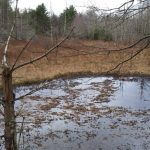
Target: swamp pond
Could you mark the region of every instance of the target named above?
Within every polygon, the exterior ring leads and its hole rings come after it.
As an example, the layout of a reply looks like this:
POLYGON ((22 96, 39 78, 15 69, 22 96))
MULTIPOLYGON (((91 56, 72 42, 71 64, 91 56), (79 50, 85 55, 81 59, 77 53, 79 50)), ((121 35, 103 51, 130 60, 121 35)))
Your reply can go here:
MULTIPOLYGON (((23 131, 20 140, 20 150, 92 150, 149 150, 150 148, 150 77, 122 77, 118 78, 112 77, 81 77, 83 78, 64 79, 60 79, 44 82, 47 86, 24 98, 15 102, 15 107, 17 116, 17 127, 18 131, 23 127, 23 131), (22 125, 23 116, 24 120, 23 126, 22 125)), ((41 86, 42 83, 32 85, 16 87, 14 91, 17 98, 41 86)), ((2 116, 0 116, 0 135, 3 135, 4 124, 4 120, 2 116)), ((4 150, 3 139, 0 139, 0 150, 4 150)))

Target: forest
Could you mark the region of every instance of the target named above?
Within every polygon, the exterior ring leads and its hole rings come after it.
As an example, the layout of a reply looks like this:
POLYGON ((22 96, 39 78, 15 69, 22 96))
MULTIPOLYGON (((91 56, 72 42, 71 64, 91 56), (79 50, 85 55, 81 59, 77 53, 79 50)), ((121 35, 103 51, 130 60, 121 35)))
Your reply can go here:
POLYGON ((76 38, 83 39, 87 39, 98 40, 98 39, 106 41, 113 41, 117 42, 128 43, 138 39, 143 36, 149 35, 150 30, 149 29, 150 19, 149 0, 141 1, 137 2, 134 6, 127 6, 131 4, 123 6, 120 10, 101 10, 95 6, 88 6, 86 12, 82 13, 78 12, 77 11, 74 5, 64 8, 64 10, 59 16, 54 14, 54 13, 51 9, 49 13, 44 4, 37 6, 35 10, 33 9, 27 9, 21 10, 17 7, 17 13, 11 6, 11 0, 0 0, 0 24, 1 28, 0 35, 1 40, 7 38, 9 32, 12 24, 14 20, 16 21, 15 30, 13 34, 13 38, 20 40, 26 40, 30 38, 32 34, 47 36, 55 38, 61 37, 67 34, 72 27, 75 27, 75 29, 72 36, 76 38), (128 9, 126 13, 123 10, 128 9))

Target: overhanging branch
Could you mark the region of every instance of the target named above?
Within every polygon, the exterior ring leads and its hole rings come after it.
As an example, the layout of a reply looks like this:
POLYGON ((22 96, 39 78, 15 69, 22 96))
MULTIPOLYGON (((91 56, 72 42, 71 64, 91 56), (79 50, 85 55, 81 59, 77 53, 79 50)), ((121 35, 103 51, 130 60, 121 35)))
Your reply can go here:
POLYGON ((27 48, 33 39, 35 35, 34 36, 33 35, 24 47, 23 47, 16 59, 12 67, 11 72, 13 70, 19 59, 23 53, 27 48))
POLYGON ((126 59, 118 64, 112 69, 106 72, 107 74, 115 70, 119 67, 123 65, 125 63, 131 60, 139 54, 144 50, 150 45, 150 42, 148 42, 143 48, 139 50, 133 55, 127 59, 126 59))
POLYGON ((47 50, 48 51, 44 54, 30 61, 24 63, 13 68, 12 71, 12 72, 15 71, 15 70, 25 66, 33 63, 42 59, 48 55, 49 55, 49 53, 53 51, 63 43, 69 38, 74 29, 74 26, 72 29, 66 37, 61 41, 53 47, 51 49, 47 50))

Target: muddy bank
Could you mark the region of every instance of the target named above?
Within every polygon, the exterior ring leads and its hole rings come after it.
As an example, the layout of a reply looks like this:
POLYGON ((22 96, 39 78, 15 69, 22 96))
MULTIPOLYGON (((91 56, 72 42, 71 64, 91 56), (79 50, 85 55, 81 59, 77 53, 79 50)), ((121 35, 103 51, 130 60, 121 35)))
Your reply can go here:
MULTIPOLYGON (((55 75, 54 77, 50 77, 49 79, 49 77, 41 79, 29 80, 24 81, 16 83, 15 82, 13 83, 14 87, 21 86, 27 86, 33 84, 38 84, 42 82, 49 81, 49 82, 55 80, 60 79, 64 80, 69 79, 89 77, 89 78, 92 77, 90 78, 97 77, 104 77, 102 76, 109 77, 113 77, 117 79, 126 77, 138 77, 145 78, 150 77, 150 75, 149 74, 137 73, 130 73, 132 74, 126 73, 119 74, 117 73, 103 73, 87 72, 70 72, 68 73, 55 75)), ((0 84, 0 89, 2 88, 0 84)))

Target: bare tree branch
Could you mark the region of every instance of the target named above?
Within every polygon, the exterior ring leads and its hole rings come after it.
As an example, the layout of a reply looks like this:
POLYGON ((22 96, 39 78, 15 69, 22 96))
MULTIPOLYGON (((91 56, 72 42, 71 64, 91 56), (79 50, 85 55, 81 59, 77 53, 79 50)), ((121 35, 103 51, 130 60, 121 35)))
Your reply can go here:
MULTIPOLYGON (((13 33, 16 22, 16 20, 14 20, 14 23, 8 36, 8 38, 6 42, 6 43, 3 54, 2 65, 6 67, 8 67, 7 60, 7 53, 9 44, 12 34, 13 33)), ((16 9, 15 13, 15 17, 16 17, 18 4, 18 0, 16 0, 16 6, 15 11, 16 9)))
POLYGON ((27 65, 31 64, 37 61, 42 59, 48 55, 49 53, 53 51, 63 43, 69 38, 74 29, 74 26, 72 29, 66 37, 60 42, 50 49, 49 50, 48 49, 46 53, 32 60, 22 64, 15 67, 14 68, 12 71, 12 72, 15 71, 15 70, 27 65))
POLYGON ((148 42, 143 48, 139 50, 133 55, 127 59, 123 61, 118 64, 112 69, 106 72, 107 73, 109 73, 113 71, 125 63, 131 60, 139 54, 144 50, 150 45, 150 42, 148 42))
MULTIPOLYGON (((24 124, 35 124, 37 122, 29 121, 24 121, 24 124)), ((54 119, 48 119, 51 121, 42 121, 42 123, 50 124, 53 120, 54 119)), ((22 122, 16 121, 17 124, 22 124, 22 122)))
POLYGON ((21 96, 16 98, 15 100, 17 101, 18 100, 25 98, 25 97, 35 93, 36 92, 40 90, 49 86, 49 84, 46 80, 45 82, 38 86, 34 89, 24 95, 21 96))
POLYGON ((12 67, 11 72, 13 70, 16 64, 23 53, 27 48, 33 39, 35 35, 30 38, 30 39, 22 49, 16 59, 12 67))
POLYGON ((121 21, 119 20, 124 20, 125 18, 128 14, 128 12, 133 5, 134 4, 134 0, 132 1, 131 2, 130 6, 126 9, 124 11, 121 17, 120 16, 116 22, 121 21))
POLYGON ((3 54, 2 65, 5 65, 3 66, 8 67, 7 60, 7 55, 8 47, 11 37, 12 33, 14 29, 14 24, 12 27, 9 35, 5 46, 3 54))
MULTIPOLYGON (((76 48, 73 48, 69 46, 62 46, 60 47, 71 49, 75 51, 80 52, 87 54, 96 54, 103 51, 105 52, 109 51, 107 52, 112 52, 117 51, 115 52, 122 51, 123 51, 133 48, 139 44, 143 41, 149 39, 150 39, 150 35, 148 35, 140 39, 134 43, 129 46, 128 46, 124 48, 116 49, 112 49, 102 48, 94 46, 86 46, 86 47, 90 48, 88 47, 92 48, 97 49, 100 51, 92 52, 88 52, 84 50, 80 50, 76 48)), ((82 45, 84 46, 86 45, 82 45)), ((78 55, 80 55, 79 53, 78 55)))
MULTIPOLYGON (((139 14, 140 13, 146 11, 149 7, 150 9, 150 5, 148 3, 146 6, 139 6, 143 4, 144 5, 145 2, 147 2, 147 0, 143 1, 141 1, 138 3, 137 4, 135 0, 132 0, 128 1, 124 3, 119 7, 110 9, 102 9, 95 7, 97 6, 91 6, 86 8, 89 8, 97 12, 99 12, 105 15, 99 15, 102 16, 107 16, 107 15, 109 16, 116 17, 116 16, 120 18, 116 18, 117 20, 114 19, 114 23, 113 24, 115 25, 112 25, 112 21, 108 26, 110 26, 110 29, 114 29, 121 25, 123 22, 134 16, 139 14)), ((99 20, 101 18, 100 16, 99 20)))
POLYGON ((129 0, 131 1, 128 1, 124 3, 120 6, 115 8, 109 9, 101 9, 93 5, 94 6, 75 6, 78 7, 83 7, 86 8, 84 7, 91 9, 95 9, 95 11, 109 12, 114 11, 124 11, 124 8, 122 8, 131 3, 134 3, 134 0, 129 0))
POLYGON ((19 133, 18 144, 17 145, 19 146, 17 146, 19 150, 20 146, 20 142, 22 133, 23 135, 23 130, 25 117, 24 116, 21 124, 20 132, 19 133))
POLYGON ((3 117, 4 115, 4 114, 2 110, 0 108, 0 113, 3 117))
MULTIPOLYGON (((122 25, 120 24, 122 24, 127 20, 128 20, 133 17, 145 11, 144 9, 143 9, 139 11, 125 18, 124 18, 121 20, 120 21, 117 25, 111 27, 111 29, 115 29, 120 26, 122 25)), ((117 22, 116 21, 116 23, 117 23, 117 22)))

